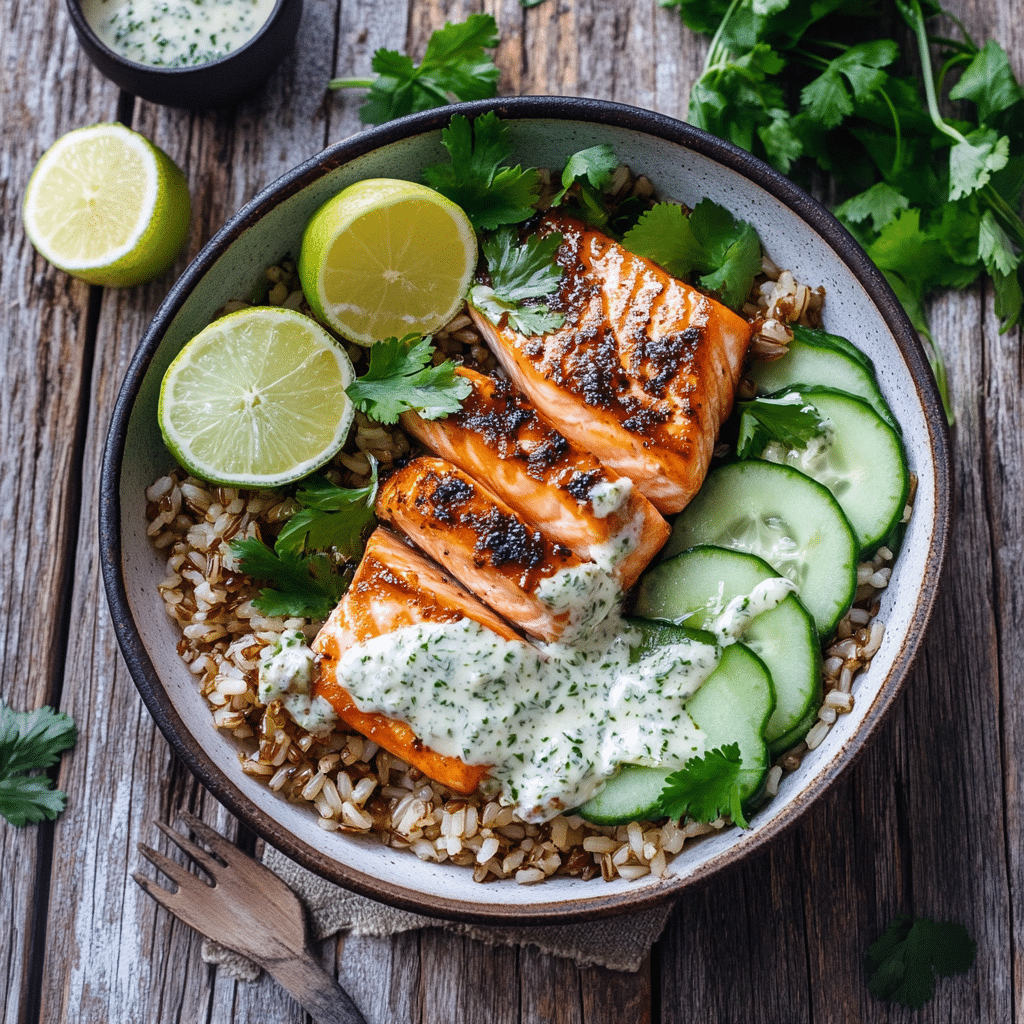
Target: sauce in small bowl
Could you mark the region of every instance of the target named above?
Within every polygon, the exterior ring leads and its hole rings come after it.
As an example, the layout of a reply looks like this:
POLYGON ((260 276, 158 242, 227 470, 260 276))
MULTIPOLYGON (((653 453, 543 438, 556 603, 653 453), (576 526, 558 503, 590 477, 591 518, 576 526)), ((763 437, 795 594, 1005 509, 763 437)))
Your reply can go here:
POLYGON ((80 43, 99 70, 125 91, 160 104, 185 107, 206 107, 227 104, 260 88, 293 47, 301 15, 302 0, 65 0, 80 43))

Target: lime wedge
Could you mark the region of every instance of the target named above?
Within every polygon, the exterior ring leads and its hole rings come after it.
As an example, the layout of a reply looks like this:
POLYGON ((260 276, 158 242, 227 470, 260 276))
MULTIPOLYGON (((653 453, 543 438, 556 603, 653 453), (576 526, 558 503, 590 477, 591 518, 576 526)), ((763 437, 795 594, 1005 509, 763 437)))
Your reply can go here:
POLYGON ((154 279, 170 267, 186 239, 191 211, 188 185, 182 172, 165 153, 142 136, 118 123, 103 123, 71 131, 56 141, 41 157, 30 178, 22 206, 23 225, 33 245, 42 256, 57 267, 92 284, 123 287, 154 279))
POLYGON ((298 267, 305 296, 317 317, 348 339, 364 345, 412 333, 429 334, 450 320, 462 304, 477 261, 477 241, 472 225, 462 209, 425 185, 394 179, 370 179, 353 184, 328 201, 314 214, 304 233, 298 267))
POLYGON ((217 484, 273 488, 298 479, 327 463, 345 442, 355 411, 345 391, 355 376, 346 351, 323 328, 306 315, 286 309, 258 307, 232 313, 210 324, 183 348, 166 372, 161 385, 158 416, 165 443, 180 464, 197 477, 217 484))

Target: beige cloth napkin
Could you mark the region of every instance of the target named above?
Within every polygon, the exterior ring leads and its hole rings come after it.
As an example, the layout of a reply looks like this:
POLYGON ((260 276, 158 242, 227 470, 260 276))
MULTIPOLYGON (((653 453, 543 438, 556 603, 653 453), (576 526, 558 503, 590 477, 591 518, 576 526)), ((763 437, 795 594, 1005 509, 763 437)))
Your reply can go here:
MULTIPOLYGON (((263 861, 289 885, 305 904, 310 918, 312 935, 319 940, 341 931, 351 934, 381 936, 428 927, 439 927, 493 945, 537 947, 541 952, 570 959, 580 966, 599 966, 614 970, 635 972, 662 931, 675 904, 670 900, 638 913, 589 921, 581 925, 515 926, 491 926, 441 920, 390 907, 327 882, 268 845, 264 850, 263 861)), ((218 965, 237 980, 253 981, 261 971, 253 962, 206 939, 201 949, 204 962, 218 965)))

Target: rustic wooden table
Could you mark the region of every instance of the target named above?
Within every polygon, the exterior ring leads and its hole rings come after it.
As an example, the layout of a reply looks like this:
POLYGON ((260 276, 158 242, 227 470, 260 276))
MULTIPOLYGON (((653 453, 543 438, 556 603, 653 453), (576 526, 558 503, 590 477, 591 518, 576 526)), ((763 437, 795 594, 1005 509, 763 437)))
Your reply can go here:
MULTIPOLYGON (((174 276, 126 292, 89 288, 37 258, 21 228, 18 207, 31 167, 45 148, 65 130, 117 118, 150 136, 188 170, 196 213, 178 272, 226 218, 263 186, 315 151, 358 130, 359 94, 324 96, 331 74, 365 74, 375 48, 400 46, 419 56, 432 29, 481 8, 474 0, 307 0, 297 48, 261 94, 234 108, 192 113, 155 106, 123 94, 91 67, 75 39, 62 2, 6 4, 0 38, 2 245, 0 403, 0 526, 8 552, 0 568, 0 693, 18 709, 51 703, 74 715, 82 735, 59 771, 69 807, 56 823, 19 829, 0 823, 0 1020, 12 1022, 299 1022, 306 1017, 269 979, 237 984, 200 960, 198 937, 158 908, 130 879, 140 864, 136 843, 154 838, 152 822, 187 806, 231 834, 236 824, 179 764, 143 706, 120 658, 100 582, 96 518, 100 452, 115 395, 133 350, 174 276)), ((324 943, 321 952, 373 1024, 480 1022, 833 1022, 922 1021, 997 1024, 1024 1019, 1022 816, 1024 812, 1024 582, 1024 398, 1020 332, 999 333, 988 288, 939 298, 930 315, 953 381, 956 520, 942 589, 924 650, 888 723, 837 787, 764 855, 687 896, 639 973, 586 970, 528 950, 492 949, 438 930, 324 943), (941 983, 936 999, 917 1014, 873 1000, 864 983, 861 957, 889 919, 900 911, 962 921, 979 942, 977 964, 968 975, 941 983)), ((549 0, 525 11, 517 0, 485 0, 501 26, 501 93, 590 94, 682 116, 706 46, 655 0, 549 0)), ((1011 53, 1020 77, 1024 38, 1016 5, 999 0, 947 0, 977 37, 993 36, 1011 53)))

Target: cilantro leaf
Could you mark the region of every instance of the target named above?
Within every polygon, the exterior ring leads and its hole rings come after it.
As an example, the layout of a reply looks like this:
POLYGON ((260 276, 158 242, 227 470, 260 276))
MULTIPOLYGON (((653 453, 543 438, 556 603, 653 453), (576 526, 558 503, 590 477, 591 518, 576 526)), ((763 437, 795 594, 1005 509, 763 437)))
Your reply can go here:
POLYGON ((694 209, 688 218, 676 204, 660 203, 642 215, 636 225, 625 234, 622 244, 630 251, 654 261, 675 276, 683 278, 695 277, 698 284, 710 291, 717 292, 722 303, 737 309, 746 298, 754 278, 761 268, 761 244, 756 232, 750 225, 733 217, 731 212, 705 198, 694 209))
POLYGON ((964 69, 958 82, 950 90, 949 95, 952 100, 971 100, 976 104, 978 117, 982 124, 1005 123, 1004 115, 1024 100, 1024 92, 1014 76, 1007 54, 995 41, 989 39, 964 69))
POLYGON ((498 33, 496 21, 490 14, 472 14, 463 22, 446 24, 431 35, 422 62, 416 67, 410 57, 393 50, 379 49, 374 55, 371 66, 377 77, 371 80, 342 78, 329 81, 327 88, 333 90, 345 88, 369 88, 369 95, 360 110, 360 119, 365 123, 378 125, 407 114, 446 105, 454 98, 465 101, 496 96, 500 71, 484 51, 498 46, 498 33))
POLYGON ((331 560, 326 554, 318 553, 306 556, 289 551, 275 551, 257 537, 232 541, 230 548, 241 570, 258 581, 264 581, 273 585, 261 589, 259 597, 254 602, 261 611, 270 616, 295 616, 313 619, 326 619, 347 588, 347 579, 333 571, 331 560))
POLYGON ((573 154, 566 163, 561 176, 561 188, 552 199, 551 206, 560 206, 570 198, 574 199, 585 221, 596 226, 603 227, 609 219, 609 213, 600 191, 609 184, 619 163, 613 147, 606 143, 573 154))
POLYGON ((687 817, 699 822, 710 822, 727 814, 739 827, 746 828, 748 824, 744 816, 740 796, 740 776, 742 761, 738 744, 733 743, 707 752, 702 756, 689 759, 683 769, 668 776, 660 798, 660 809, 668 816, 677 820, 687 817))
POLYGON ((508 125, 492 110, 471 121, 463 115, 454 115, 442 135, 442 143, 449 154, 450 162, 424 167, 422 178, 425 184, 446 196, 463 209, 478 232, 524 221, 537 212, 534 206, 539 197, 540 179, 538 170, 502 166, 513 150, 508 125))
POLYGON ((275 551, 279 554, 301 555, 306 552, 333 548, 349 559, 355 559, 361 554, 363 546, 362 537, 364 531, 375 519, 374 508, 378 487, 376 460, 371 460, 372 468, 371 481, 363 488, 350 489, 338 487, 325 477, 315 476, 305 480, 295 496, 302 508, 284 524, 275 542, 275 551))
POLYGON ((857 224, 869 221, 874 231, 879 231, 897 215, 899 211, 907 209, 909 205, 908 198, 887 182, 880 181, 841 204, 833 211, 840 220, 847 224, 857 224))
POLYGON ((441 418, 460 409, 462 400, 470 394, 471 386, 467 381, 455 374, 455 366, 449 359, 436 366, 431 365, 433 353, 429 338, 409 334, 402 339, 390 338, 372 345, 369 350, 369 365, 367 371, 348 386, 346 393, 360 411, 380 423, 394 424, 403 412, 414 410, 423 418, 429 420, 441 418))
POLYGON ((913 918, 908 915, 900 915, 891 921, 883 935, 871 945, 865 959, 869 991, 878 998, 896 1002, 913 1009, 920 1009, 935 993, 935 975, 944 976, 967 972, 975 962, 977 946, 962 925, 954 922, 937 922, 927 917, 913 918))
POLYGON ((826 434, 825 424, 819 411, 798 393, 794 392, 778 398, 762 398, 736 403, 740 413, 740 422, 736 453, 740 459, 759 456, 771 441, 776 441, 788 450, 805 449, 810 441, 826 434))
POLYGON ((994 128, 979 128, 966 136, 952 147, 950 154, 950 200, 955 201, 980 189, 990 180, 992 173, 1006 166, 1009 155, 1009 139, 1005 136, 1000 136, 994 128))
POLYGON ((563 314, 551 311, 547 304, 527 304, 524 300, 543 298, 557 291, 563 276, 563 269, 554 259, 563 237, 556 232, 543 237, 532 235, 520 241, 514 228, 508 227, 484 237, 481 247, 486 258, 491 282, 490 286, 479 284, 470 289, 470 302, 498 327, 506 315, 510 328, 525 334, 543 334, 559 328, 565 320, 563 314))
POLYGON ((884 86, 888 76, 880 69, 894 62, 900 53, 895 41, 886 39, 870 41, 853 45, 829 62, 821 75, 805 86, 801 93, 801 101, 809 114, 827 128, 835 127, 854 111, 853 97, 863 100, 884 86))
POLYGON ((28 772, 45 769, 55 764, 62 751, 74 745, 77 738, 77 729, 71 717, 46 706, 30 712, 15 712, 0 698, 0 814, 16 827, 46 819, 53 820, 66 806, 66 795, 53 787, 47 776, 28 772))

